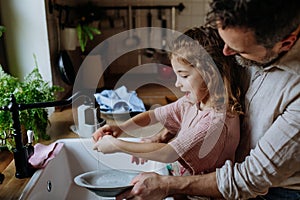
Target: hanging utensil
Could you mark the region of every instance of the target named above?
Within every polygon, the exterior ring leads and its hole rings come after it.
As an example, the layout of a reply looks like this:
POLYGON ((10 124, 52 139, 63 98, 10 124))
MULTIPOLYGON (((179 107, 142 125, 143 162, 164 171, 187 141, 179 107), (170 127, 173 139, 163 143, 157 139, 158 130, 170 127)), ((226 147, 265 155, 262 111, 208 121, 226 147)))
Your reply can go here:
POLYGON ((66 50, 61 50, 59 56, 58 65, 60 74, 62 79, 65 83, 69 85, 73 85, 75 81, 75 74, 72 62, 66 50))
MULTIPOLYGON (((148 33, 147 31, 148 36, 147 40, 148 44, 148 47, 152 46, 150 45, 151 43, 151 36, 152 20, 152 14, 150 9, 147 14, 147 21, 148 33)), ((146 48, 144 54, 146 57, 151 58, 153 57, 155 53, 155 49, 153 48, 146 48)))
POLYGON ((167 31, 166 33, 167 24, 167 20, 166 15, 164 10, 160 10, 161 18, 162 35, 161 38, 162 36, 162 50, 164 51, 166 47, 167 43, 166 45, 166 39, 167 31))
POLYGON ((176 28, 176 8, 173 6, 171 9, 171 28, 174 32, 176 28))
POLYGON ((114 14, 113 21, 113 27, 116 28, 124 28, 125 26, 125 21, 124 16, 121 16, 120 11, 121 10, 117 9, 114 14))
MULTIPOLYGON (((58 49, 59 53, 58 57, 58 70, 60 74, 61 78, 65 83, 69 85, 73 85, 75 81, 75 73, 73 65, 71 60, 69 56, 67 51, 61 49, 61 29, 63 28, 62 24, 63 26, 65 23, 65 21, 62 21, 64 12, 65 11, 61 8, 60 7, 59 14, 59 18, 57 31, 58 37, 58 49)), ((68 19, 68 14, 69 14, 67 11, 66 15, 67 15, 64 19, 68 19)))
POLYGON ((132 7, 130 6, 128 6, 128 15, 129 31, 129 36, 125 41, 125 46, 129 47, 133 47, 137 46, 140 42, 139 38, 135 35, 134 34, 134 30, 131 30, 135 28, 135 18, 133 18, 132 11, 132 7), (133 27, 133 23, 134 21, 134 25, 133 27))

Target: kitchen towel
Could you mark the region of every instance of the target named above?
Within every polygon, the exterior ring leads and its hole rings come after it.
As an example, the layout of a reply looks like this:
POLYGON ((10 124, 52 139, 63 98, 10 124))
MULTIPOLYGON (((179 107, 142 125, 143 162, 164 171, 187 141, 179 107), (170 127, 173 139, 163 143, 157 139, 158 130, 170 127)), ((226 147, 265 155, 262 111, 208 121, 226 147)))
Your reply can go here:
POLYGON ((97 102, 100 106, 100 110, 104 111, 108 113, 114 113, 135 112, 142 112, 146 111, 143 101, 138 97, 136 92, 134 91, 128 91, 126 87, 122 86, 114 90, 104 90, 100 93, 98 93, 94 94, 95 97, 97 102))
POLYGON ((45 144, 38 143, 35 145, 34 146, 34 153, 29 159, 29 163, 35 168, 42 168, 46 167, 46 166, 50 160, 52 160, 59 153, 62 148, 64 144, 62 143, 55 142, 48 145, 43 145, 45 144))

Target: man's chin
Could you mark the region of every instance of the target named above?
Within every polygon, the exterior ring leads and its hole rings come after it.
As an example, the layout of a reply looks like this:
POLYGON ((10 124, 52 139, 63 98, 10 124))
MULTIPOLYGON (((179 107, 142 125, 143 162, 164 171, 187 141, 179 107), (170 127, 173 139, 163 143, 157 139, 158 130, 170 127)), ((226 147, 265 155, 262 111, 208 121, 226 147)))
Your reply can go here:
POLYGON ((265 65, 265 63, 261 63, 247 59, 242 57, 238 55, 236 55, 235 58, 238 64, 242 66, 243 67, 249 67, 254 66, 261 67, 265 65))
POLYGON ((267 57, 266 57, 264 61, 260 62, 254 61, 244 58, 243 57, 239 55, 235 55, 235 58, 238 64, 244 67, 252 67, 250 66, 264 67, 269 66, 281 57, 280 55, 275 55, 267 57))

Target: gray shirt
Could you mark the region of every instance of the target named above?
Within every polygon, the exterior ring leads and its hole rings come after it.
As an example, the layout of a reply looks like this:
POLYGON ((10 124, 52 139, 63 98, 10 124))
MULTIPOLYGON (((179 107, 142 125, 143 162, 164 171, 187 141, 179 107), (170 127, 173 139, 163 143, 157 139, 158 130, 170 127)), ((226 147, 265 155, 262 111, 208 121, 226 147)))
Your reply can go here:
POLYGON ((217 181, 219 190, 226 199, 245 199, 267 193, 269 187, 282 187, 300 190, 300 38, 292 49, 285 54, 281 59, 272 65, 263 69, 255 67, 251 68, 251 77, 249 87, 245 99, 245 117, 243 122, 241 136, 242 138, 241 143, 245 154, 249 155, 240 163, 233 163, 227 160, 223 167, 217 170, 217 181))

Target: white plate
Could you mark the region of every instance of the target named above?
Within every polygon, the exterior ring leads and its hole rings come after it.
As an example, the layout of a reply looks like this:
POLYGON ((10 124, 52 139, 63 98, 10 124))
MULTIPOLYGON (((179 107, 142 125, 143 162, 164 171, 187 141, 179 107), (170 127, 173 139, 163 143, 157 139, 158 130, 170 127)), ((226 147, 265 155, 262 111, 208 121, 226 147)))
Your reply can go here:
POLYGON ((99 196, 106 197, 114 197, 126 190, 133 187, 134 186, 130 183, 132 179, 140 173, 140 171, 128 170, 116 170, 113 169, 109 170, 103 170, 87 172, 79 175, 74 178, 74 182, 79 186, 84 187, 90 190, 99 196))

